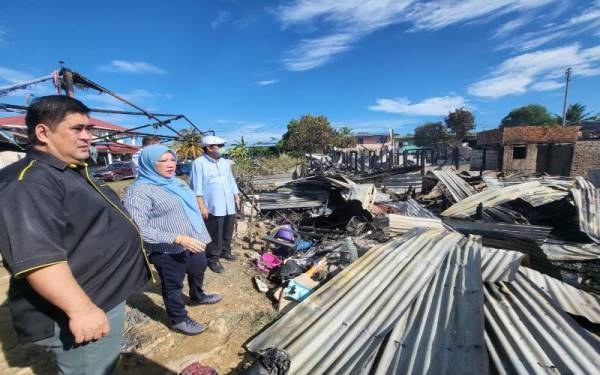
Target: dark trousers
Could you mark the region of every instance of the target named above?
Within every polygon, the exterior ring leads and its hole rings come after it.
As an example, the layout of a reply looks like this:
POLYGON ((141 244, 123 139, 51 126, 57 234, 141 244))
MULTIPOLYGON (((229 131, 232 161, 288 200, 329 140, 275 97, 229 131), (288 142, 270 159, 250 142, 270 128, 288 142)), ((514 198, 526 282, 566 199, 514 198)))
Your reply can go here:
POLYGON ((206 256, 208 261, 218 261, 220 256, 223 255, 231 254, 231 245, 236 214, 233 215, 219 216, 208 215, 210 216, 205 221, 205 223, 212 240, 207 246, 206 251, 206 256))
POLYGON ((173 324, 176 324, 184 320, 187 316, 182 289, 184 279, 187 273, 191 299, 200 299, 204 296, 203 287, 204 272, 207 266, 205 252, 197 253, 186 251, 179 254, 172 254, 154 253, 150 255, 149 260, 155 267, 161 280, 162 294, 167 313, 173 324))

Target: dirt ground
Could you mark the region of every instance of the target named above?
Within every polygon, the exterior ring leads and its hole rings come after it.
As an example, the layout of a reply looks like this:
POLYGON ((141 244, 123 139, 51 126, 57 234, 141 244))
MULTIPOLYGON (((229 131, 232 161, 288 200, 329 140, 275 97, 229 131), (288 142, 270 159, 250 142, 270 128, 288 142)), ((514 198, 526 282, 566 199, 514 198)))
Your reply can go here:
MULTIPOLYGON (((123 355, 119 368, 119 373, 147 375, 176 373, 194 361, 214 367, 220 374, 236 373, 250 361, 242 345, 271 322, 277 316, 272 304, 265 295, 256 291, 252 283, 252 276, 258 272, 244 254, 243 242, 236 241, 233 252, 241 257, 237 262, 223 262, 226 271, 220 275, 206 270, 204 286, 207 292, 221 292, 225 298, 216 305, 188 307, 190 317, 208 326, 208 330, 197 336, 187 336, 171 331, 168 327, 168 321, 161 295, 159 281, 155 284, 149 283, 142 292, 136 294, 129 299, 125 330, 125 349, 128 353, 123 355)), ((20 344, 13 329, 7 301, 8 284, 10 276, 0 264, 0 374, 54 374, 54 358, 43 349, 30 344, 20 344)), ((120 194, 131 180, 110 184, 120 194)), ((188 299, 187 281, 183 291, 188 299)))

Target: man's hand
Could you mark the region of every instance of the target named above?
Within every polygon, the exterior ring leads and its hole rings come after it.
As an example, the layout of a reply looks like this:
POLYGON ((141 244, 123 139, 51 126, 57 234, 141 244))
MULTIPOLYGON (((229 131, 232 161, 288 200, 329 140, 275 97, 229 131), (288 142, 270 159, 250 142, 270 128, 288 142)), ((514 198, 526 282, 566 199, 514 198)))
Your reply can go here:
POLYGON ((205 207, 201 207, 200 209, 202 216, 204 219, 208 219, 209 215, 209 213, 207 209, 205 207))
POLYGON ((99 339, 109 334, 111 328, 106 315, 103 311, 92 303, 87 304, 89 305, 83 307, 81 311, 74 312, 69 315, 69 328, 77 344, 99 339))
POLYGON ((241 203, 240 196, 239 194, 235 194, 235 204, 238 211, 239 211, 241 207, 241 203))
POLYGON ((26 274, 26 280, 39 295, 62 310, 69 319, 69 329, 74 336, 75 342, 79 344, 85 342, 98 339, 108 334, 110 330, 110 326, 106 315, 101 309, 97 307, 85 293, 74 278, 67 262, 54 264, 36 269, 26 274))
POLYGON ((206 244, 194 238, 186 236, 177 236, 175 243, 180 245, 191 252, 198 253, 204 251, 206 248, 206 244))

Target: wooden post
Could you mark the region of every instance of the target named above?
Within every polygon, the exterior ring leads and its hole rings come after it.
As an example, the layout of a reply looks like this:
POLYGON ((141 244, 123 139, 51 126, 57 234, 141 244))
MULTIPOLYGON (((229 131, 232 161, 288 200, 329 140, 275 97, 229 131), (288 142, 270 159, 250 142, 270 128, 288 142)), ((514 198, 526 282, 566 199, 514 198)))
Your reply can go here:
POLYGON ((486 157, 486 153, 487 149, 484 147, 483 151, 481 167, 480 168, 480 176, 482 176, 485 169, 486 157))
POLYGON ((454 157, 455 169, 458 170, 459 170, 459 149, 457 145, 454 150, 454 157))
POLYGON ((403 166, 407 167, 407 159, 408 153, 405 149, 403 152, 403 166))
POLYGON ((425 174, 425 150, 421 150, 420 156, 421 164, 421 175, 424 176, 425 174))

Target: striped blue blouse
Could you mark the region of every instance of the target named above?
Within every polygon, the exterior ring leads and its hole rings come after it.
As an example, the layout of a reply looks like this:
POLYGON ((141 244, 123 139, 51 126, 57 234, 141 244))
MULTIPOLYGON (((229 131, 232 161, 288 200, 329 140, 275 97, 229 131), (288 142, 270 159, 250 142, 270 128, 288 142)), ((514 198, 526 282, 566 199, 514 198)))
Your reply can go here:
POLYGON ((134 184, 129 187, 125 193, 123 200, 126 208, 140 229, 145 245, 148 254, 153 253, 164 253, 175 254, 185 252, 184 247, 173 243, 178 235, 192 237, 205 243, 209 243, 211 239, 203 221, 201 233, 196 232, 185 213, 182 202, 178 197, 155 185, 147 184, 134 184))

